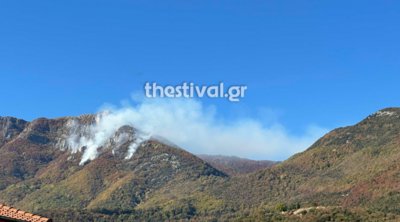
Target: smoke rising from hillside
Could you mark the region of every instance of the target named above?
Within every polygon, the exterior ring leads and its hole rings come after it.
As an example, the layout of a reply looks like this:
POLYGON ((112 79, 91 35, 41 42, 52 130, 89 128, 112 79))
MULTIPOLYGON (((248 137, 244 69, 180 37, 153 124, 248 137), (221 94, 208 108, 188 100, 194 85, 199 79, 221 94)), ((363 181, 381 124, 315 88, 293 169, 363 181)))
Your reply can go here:
POLYGON ((204 107, 199 101, 191 100, 144 100, 137 105, 118 108, 112 108, 108 107, 101 110, 101 114, 97 117, 96 124, 90 129, 91 137, 70 138, 70 141, 79 141, 73 146, 78 147, 83 145, 87 146, 82 161, 93 159, 97 156, 96 150, 123 125, 130 125, 143 132, 143 136, 132 142, 131 152, 125 158, 130 158, 137 146, 151 136, 162 137, 193 153, 202 154, 214 154, 233 155, 250 158, 280 160, 305 149, 326 132, 326 130, 315 126, 309 127, 303 135, 298 136, 289 134, 281 124, 266 126, 258 120, 249 118, 232 120, 227 122, 217 117, 216 110, 211 107, 204 107))

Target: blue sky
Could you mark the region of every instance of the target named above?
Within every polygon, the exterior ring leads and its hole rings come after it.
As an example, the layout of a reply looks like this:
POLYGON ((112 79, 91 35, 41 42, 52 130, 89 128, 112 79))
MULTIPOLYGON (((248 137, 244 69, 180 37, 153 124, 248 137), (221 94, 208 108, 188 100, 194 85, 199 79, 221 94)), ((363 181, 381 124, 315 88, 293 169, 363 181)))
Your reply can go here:
POLYGON ((123 100, 129 100, 131 93, 142 91, 145 81, 156 81, 161 84, 177 84, 184 81, 202 84, 214 84, 222 81, 228 84, 244 84, 248 86, 246 97, 239 103, 230 103, 221 99, 201 99, 204 106, 215 106, 220 117, 226 120, 241 118, 255 118, 266 124, 272 121, 277 121, 293 134, 301 134, 307 126, 314 124, 328 129, 357 122, 369 114, 384 107, 399 106, 398 86, 400 79, 400 56, 399 1, 212 1, 197 1, 1 1, 0 6, 0 72, 1 76, 0 97, 1 104, 0 115, 5 116, 10 115, 30 120, 41 116, 54 117, 96 112, 104 103, 118 104, 123 100))

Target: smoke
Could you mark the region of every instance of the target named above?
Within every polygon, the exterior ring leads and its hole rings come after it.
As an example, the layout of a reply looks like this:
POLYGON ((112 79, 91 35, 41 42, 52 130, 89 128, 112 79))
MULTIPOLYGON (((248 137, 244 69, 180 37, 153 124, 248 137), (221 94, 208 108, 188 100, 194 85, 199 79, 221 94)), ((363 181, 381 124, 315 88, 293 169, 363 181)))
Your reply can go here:
POLYGON ((328 131, 316 126, 309 126, 302 135, 292 135, 280 124, 265 125, 260 120, 249 118, 232 119, 228 121, 218 117, 216 109, 212 107, 205 107, 197 100, 162 100, 153 99, 141 101, 138 105, 131 106, 127 105, 121 108, 109 107, 103 108, 96 119, 96 123, 87 130, 89 136, 83 136, 76 133, 67 140, 74 151, 83 146, 87 146, 82 158, 82 163, 95 158, 98 154, 98 148, 108 140, 121 126, 129 125, 141 131, 132 142, 125 159, 131 158, 137 147, 144 141, 151 137, 161 137, 195 154, 213 154, 232 155, 256 159, 282 160, 298 152, 302 151, 312 144, 315 140, 328 131))
POLYGON ((120 114, 116 111, 105 110, 98 113, 93 124, 89 125, 83 124, 79 124, 77 120, 70 120, 67 126, 69 129, 69 136, 66 141, 70 150, 74 153, 80 151, 84 148, 80 164, 81 165, 90 160, 96 159, 100 152, 100 148, 108 143, 112 143, 113 148, 112 152, 115 153, 123 144, 130 143, 125 159, 130 159, 137 148, 142 142, 150 138, 150 134, 137 130, 134 134, 133 132, 129 133, 126 132, 118 133, 119 129, 124 126, 134 126, 133 122, 128 119, 124 116, 126 114, 120 114))

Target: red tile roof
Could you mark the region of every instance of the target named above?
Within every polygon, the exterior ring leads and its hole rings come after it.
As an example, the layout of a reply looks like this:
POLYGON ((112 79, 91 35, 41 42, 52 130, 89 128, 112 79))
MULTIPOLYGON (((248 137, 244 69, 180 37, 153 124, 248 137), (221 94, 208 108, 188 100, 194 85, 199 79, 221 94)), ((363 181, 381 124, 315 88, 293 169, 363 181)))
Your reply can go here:
POLYGON ((52 220, 48 218, 43 217, 22 211, 15 208, 14 208, 0 204, 0 219, 6 219, 22 221, 31 222, 51 222, 52 220))

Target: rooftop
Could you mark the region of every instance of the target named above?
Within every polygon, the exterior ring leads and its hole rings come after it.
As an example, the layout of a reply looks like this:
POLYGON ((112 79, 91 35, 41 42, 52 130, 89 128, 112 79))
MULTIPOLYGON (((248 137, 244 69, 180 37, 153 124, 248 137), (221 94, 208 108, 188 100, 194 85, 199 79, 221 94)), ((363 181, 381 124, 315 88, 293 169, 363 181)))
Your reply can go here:
POLYGON ((0 219, 14 221, 34 222, 52 222, 52 220, 48 218, 42 217, 41 216, 30 213, 14 208, 0 204, 0 219))

